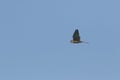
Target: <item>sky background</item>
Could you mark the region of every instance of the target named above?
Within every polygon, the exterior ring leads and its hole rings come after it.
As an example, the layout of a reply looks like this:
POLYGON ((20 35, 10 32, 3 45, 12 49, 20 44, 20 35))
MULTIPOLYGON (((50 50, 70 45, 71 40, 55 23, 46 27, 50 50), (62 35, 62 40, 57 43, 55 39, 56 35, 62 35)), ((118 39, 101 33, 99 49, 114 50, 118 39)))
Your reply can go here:
POLYGON ((120 0, 0 0, 0 80, 120 80, 120 0), (81 37, 83 41, 89 42, 89 44, 74 44, 70 43, 73 33, 75 29, 79 29, 81 37))

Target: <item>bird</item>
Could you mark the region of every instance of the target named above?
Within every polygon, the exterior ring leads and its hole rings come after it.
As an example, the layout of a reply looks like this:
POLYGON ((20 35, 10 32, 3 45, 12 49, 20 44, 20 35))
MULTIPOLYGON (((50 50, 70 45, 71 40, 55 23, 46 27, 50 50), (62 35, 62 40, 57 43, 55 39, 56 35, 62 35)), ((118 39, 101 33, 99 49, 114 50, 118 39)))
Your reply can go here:
POLYGON ((69 42, 74 43, 89 43, 87 42, 81 41, 80 34, 79 36, 79 31, 80 30, 76 29, 75 30, 72 37, 74 38, 69 42))

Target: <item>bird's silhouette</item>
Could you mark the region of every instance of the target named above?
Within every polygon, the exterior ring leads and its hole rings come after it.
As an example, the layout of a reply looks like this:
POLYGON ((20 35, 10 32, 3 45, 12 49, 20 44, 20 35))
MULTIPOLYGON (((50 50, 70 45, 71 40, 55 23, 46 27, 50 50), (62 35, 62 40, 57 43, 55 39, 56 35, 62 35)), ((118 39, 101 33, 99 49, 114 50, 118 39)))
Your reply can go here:
POLYGON ((73 36, 73 40, 71 40, 71 43, 89 43, 87 42, 81 41, 79 33, 79 30, 77 29, 76 28, 75 33, 74 31, 72 38, 73 36))

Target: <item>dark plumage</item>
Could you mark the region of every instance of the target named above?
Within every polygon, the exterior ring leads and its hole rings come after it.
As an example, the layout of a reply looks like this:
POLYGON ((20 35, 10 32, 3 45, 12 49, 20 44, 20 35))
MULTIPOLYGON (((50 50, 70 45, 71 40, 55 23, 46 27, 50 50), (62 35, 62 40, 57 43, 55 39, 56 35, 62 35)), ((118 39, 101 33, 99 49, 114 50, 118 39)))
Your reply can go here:
POLYGON ((76 29, 75 32, 74 31, 72 38, 73 36, 73 40, 71 40, 71 43, 87 43, 89 42, 85 42, 80 40, 79 31, 80 30, 76 29))
POLYGON ((79 43, 80 39, 79 33, 78 29, 76 29, 73 35, 73 39, 74 41, 78 41, 79 43))

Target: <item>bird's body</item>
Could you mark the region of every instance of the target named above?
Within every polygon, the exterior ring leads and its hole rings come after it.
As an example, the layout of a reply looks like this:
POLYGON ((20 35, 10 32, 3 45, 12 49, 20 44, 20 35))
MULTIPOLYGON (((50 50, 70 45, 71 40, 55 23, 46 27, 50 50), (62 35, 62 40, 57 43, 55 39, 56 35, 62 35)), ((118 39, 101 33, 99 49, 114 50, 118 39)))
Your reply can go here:
POLYGON ((73 40, 71 40, 71 43, 86 43, 88 42, 81 41, 79 34, 79 30, 77 29, 76 28, 75 33, 74 31, 72 38, 73 36, 73 40))

